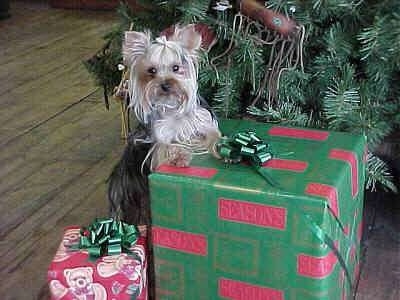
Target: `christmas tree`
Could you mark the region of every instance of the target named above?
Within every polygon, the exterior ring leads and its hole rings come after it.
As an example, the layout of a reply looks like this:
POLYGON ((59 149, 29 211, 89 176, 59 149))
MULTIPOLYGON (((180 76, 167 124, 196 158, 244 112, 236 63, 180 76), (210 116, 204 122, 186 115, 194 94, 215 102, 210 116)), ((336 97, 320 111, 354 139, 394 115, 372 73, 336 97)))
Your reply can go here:
POLYGON ((296 0, 288 1, 278 0, 264 1, 248 0, 234 1, 182 0, 164 1, 160 0, 148 1, 137 0, 132 9, 132 2, 122 4, 118 11, 121 19, 118 27, 106 36, 106 45, 87 64, 88 69, 94 74, 100 85, 105 86, 105 94, 112 94, 114 87, 120 82, 121 73, 116 67, 122 61, 121 52, 122 32, 133 26, 134 30, 150 29, 156 35, 176 23, 188 23, 205 24, 216 33, 216 44, 202 54, 199 82, 200 93, 220 116, 231 118, 251 117, 261 121, 334 130, 366 135, 368 140, 367 189, 375 190, 377 183, 385 189, 397 191, 388 165, 373 153, 386 137, 400 129, 400 66, 400 7, 395 0, 378 1, 366 0, 312 0, 308 1, 296 0))

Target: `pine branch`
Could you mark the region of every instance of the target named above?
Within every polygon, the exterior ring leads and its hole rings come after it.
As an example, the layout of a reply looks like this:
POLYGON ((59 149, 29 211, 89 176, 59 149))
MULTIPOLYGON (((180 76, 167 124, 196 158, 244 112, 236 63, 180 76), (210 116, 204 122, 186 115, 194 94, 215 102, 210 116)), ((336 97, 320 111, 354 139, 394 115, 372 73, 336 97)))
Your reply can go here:
POLYGON ((393 183, 393 177, 390 172, 388 165, 382 160, 378 157, 372 154, 373 153, 368 153, 367 160, 367 175, 366 188, 372 191, 376 191, 377 183, 381 185, 385 191, 391 191, 397 193, 397 187, 393 183))
POLYGON ((399 67, 400 65, 400 14, 393 13, 386 15, 376 17, 372 26, 367 27, 361 31, 361 32, 357 37, 361 44, 360 52, 361 54, 361 60, 365 60, 373 56, 383 62, 394 62, 394 67, 399 67))
POLYGON ((219 83, 214 94, 213 98, 211 103, 217 115, 225 118, 233 117, 238 113, 240 109, 238 105, 240 96, 239 92, 240 90, 235 82, 235 78, 232 78, 232 73, 231 75, 228 69, 225 73, 220 73, 219 83))
MULTIPOLYGON (((282 72, 277 93, 268 107, 250 107, 247 112, 265 122, 278 122, 296 125, 337 130, 366 135, 371 151, 381 143, 385 137, 395 130, 400 130, 400 45, 400 6, 396 0, 309 0, 268 0, 266 6, 291 18, 306 28, 303 51, 304 73, 297 70, 286 70, 282 72)), ((135 0, 147 8, 131 14, 128 5, 119 8, 120 24, 105 37, 106 46, 93 57, 88 68, 95 76, 99 85, 107 85, 109 93, 119 81, 120 74, 115 67, 121 60, 121 35, 133 22, 135 30, 150 29, 154 35, 175 23, 207 23, 218 35, 218 43, 201 60, 199 76, 199 91, 210 103, 221 117, 234 117, 242 113, 248 102, 260 91, 260 103, 268 97, 268 89, 259 90, 269 60, 270 48, 258 44, 247 34, 235 32, 232 50, 211 64, 212 59, 225 51, 230 43, 233 30, 233 20, 238 8, 229 9, 224 16, 211 8, 216 1, 202 0, 135 0)), ((393 185, 387 166, 372 156, 368 173, 368 188, 374 188, 379 182, 393 191, 393 185)))
POLYGON ((340 79, 332 78, 332 84, 329 86, 323 99, 323 110, 328 123, 328 128, 334 130, 344 130, 349 128, 349 124, 348 122, 351 115, 359 112, 360 98, 358 88, 354 83, 353 79, 354 75, 354 70, 350 65, 346 65, 342 72, 342 76, 340 79))
POLYGON ((263 53, 263 49, 260 45, 255 43, 254 40, 248 38, 239 40, 232 55, 232 63, 241 69, 242 79, 250 82, 254 90, 256 90, 260 81, 256 74, 260 74, 258 68, 264 64, 263 53))
POLYGON ((347 63, 354 50, 354 47, 350 41, 352 37, 349 37, 348 33, 344 31, 343 27, 339 22, 332 25, 323 36, 323 41, 327 51, 331 57, 335 57, 342 64, 347 63))
POLYGON ((208 18, 207 14, 209 6, 209 1, 207 0, 192 0, 190 1, 184 1, 178 8, 182 15, 181 19, 183 23, 187 24, 190 23, 202 22, 206 20, 208 18))
POLYGON ((392 119, 400 110, 400 104, 396 101, 381 101, 375 97, 376 93, 370 88, 374 88, 365 82, 360 87, 360 110, 359 119, 353 121, 351 125, 352 130, 354 133, 357 129, 358 132, 367 135, 369 147, 372 150, 380 144, 387 135, 393 130, 392 119))
POLYGON ((309 126, 311 121, 308 115, 302 112, 300 106, 297 105, 290 101, 281 101, 277 107, 273 108, 266 105, 261 109, 253 106, 247 108, 247 112, 252 115, 258 118, 260 121, 272 123, 281 123, 286 125, 299 126, 309 126))
POLYGON ((280 81, 280 85, 278 91, 278 96, 279 102, 285 102, 289 101, 300 104, 304 105, 306 102, 306 93, 305 95, 306 87, 310 81, 311 77, 309 74, 302 72, 298 70, 294 69, 295 70, 288 70, 282 73, 280 81))
POLYGON ((357 1, 351 0, 312 0, 312 10, 315 16, 318 16, 319 19, 324 22, 330 19, 330 20, 339 19, 350 15, 354 12, 357 7, 357 1))
POLYGON ((341 63, 337 58, 327 54, 324 52, 319 56, 318 56, 311 62, 306 71, 313 76, 313 79, 318 87, 320 91, 319 97, 323 97, 323 93, 331 82, 332 78, 336 77, 340 70, 341 63))

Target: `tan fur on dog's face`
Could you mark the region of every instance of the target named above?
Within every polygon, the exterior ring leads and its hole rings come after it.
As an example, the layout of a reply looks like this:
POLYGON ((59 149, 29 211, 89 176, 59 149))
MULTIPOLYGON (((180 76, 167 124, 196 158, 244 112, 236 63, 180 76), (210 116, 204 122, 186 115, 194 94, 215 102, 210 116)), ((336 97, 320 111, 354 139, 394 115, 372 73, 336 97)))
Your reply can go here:
POLYGON ((158 105, 165 105, 177 110, 184 102, 188 100, 188 94, 185 85, 185 80, 189 77, 188 72, 188 64, 182 61, 181 58, 172 51, 167 48, 158 53, 155 49, 150 49, 150 52, 138 59, 137 65, 135 67, 139 88, 146 92, 143 101, 150 101, 144 105, 155 107, 158 105))
POLYGON ((201 35, 195 31, 194 24, 183 27, 177 26, 173 35, 168 39, 164 36, 158 37, 153 41, 148 33, 144 33, 131 31, 126 33, 123 45, 123 54, 125 62, 129 65, 130 75, 128 87, 130 99, 130 106, 141 124, 146 126, 151 133, 149 139, 154 145, 148 155, 152 155, 151 164, 151 169, 164 161, 181 166, 188 166, 192 152, 214 151, 214 146, 220 135, 217 122, 209 111, 200 105, 200 101, 197 91, 197 52, 201 44, 201 35))
POLYGON ((153 43, 149 34, 131 31, 126 33, 125 40, 123 46, 123 53, 125 62, 129 64, 131 69, 129 90, 131 98, 131 105, 134 109, 136 115, 142 123, 147 124, 154 115, 164 114, 173 112, 180 113, 192 111, 197 106, 197 60, 196 53, 200 46, 201 42, 201 37, 194 29, 193 24, 182 28, 177 27, 173 36, 167 40, 165 36, 157 37, 153 43))

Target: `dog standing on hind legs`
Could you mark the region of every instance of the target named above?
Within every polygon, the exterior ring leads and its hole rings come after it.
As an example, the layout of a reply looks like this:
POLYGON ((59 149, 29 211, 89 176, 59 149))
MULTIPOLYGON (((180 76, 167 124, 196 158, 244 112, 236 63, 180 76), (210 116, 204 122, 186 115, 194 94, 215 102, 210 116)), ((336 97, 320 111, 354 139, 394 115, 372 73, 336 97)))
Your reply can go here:
POLYGON ((153 41, 149 33, 130 31, 126 32, 123 44, 123 57, 130 70, 130 75, 128 87, 131 109, 139 123, 138 127, 129 135, 126 147, 120 161, 115 167, 109 179, 108 195, 110 203, 110 211, 112 216, 118 216, 127 223, 139 225, 149 225, 151 221, 148 180, 148 175, 162 163, 166 163, 178 166, 188 166, 190 162, 192 153, 210 152, 218 156, 215 151, 215 145, 221 136, 218 127, 217 121, 208 109, 206 103, 198 96, 197 76, 198 72, 197 59, 197 52, 200 48, 201 42, 201 36, 195 31, 194 24, 183 27, 176 26, 172 37, 160 36, 153 41))

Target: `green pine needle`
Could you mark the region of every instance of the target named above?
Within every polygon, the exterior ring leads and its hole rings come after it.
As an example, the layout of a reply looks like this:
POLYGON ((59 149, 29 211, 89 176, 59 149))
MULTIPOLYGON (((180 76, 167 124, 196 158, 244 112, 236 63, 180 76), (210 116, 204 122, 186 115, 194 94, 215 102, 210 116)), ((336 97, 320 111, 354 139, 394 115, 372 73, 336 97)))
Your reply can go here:
POLYGON ((286 125, 299 126, 307 126, 310 124, 310 120, 307 114, 302 113, 301 108, 297 105, 292 102, 288 101, 281 101, 278 106, 274 108, 265 106, 261 109, 253 106, 247 107, 247 112, 252 115, 265 122, 274 123, 281 123, 286 125))
POLYGON ((328 123, 328 128, 334 130, 344 130, 350 127, 348 122, 351 115, 359 113, 360 101, 360 97, 358 88, 353 81, 354 71, 350 65, 346 65, 343 70, 341 79, 332 78, 332 84, 328 87, 325 95, 323 99, 323 110, 328 123))
MULTIPOLYGON (((204 23, 211 27, 218 37, 218 42, 209 52, 201 57, 199 75, 199 92, 207 99, 219 116, 235 117, 245 112, 263 121, 344 131, 367 136, 368 146, 372 151, 381 144, 385 137, 400 128, 400 6, 397 0, 374 1, 370 0, 272 0, 265 2, 268 7, 289 17, 305 27, 303 58, 304 70, 290 68, 281 73, 277 97, 266 107, 246 107, 251 103, 259 89, 266 70, 266 63, 269 59, 271 45, 260 45, 252 39, 254 27, 247 34, 243 31, 235 34, 232 50, 212 64, 213 58, 225 52, 231 41, 234 17, 237 12, 234 8, 227 10, 224 16, 212 9, 216 1, 202 0, 135 0, 139 3, 147 8, 133 13, 126 4, 119 8, 120 23, 105 38, 105 46, 85 64, 100 86, 106 86, 109 94, 119 82, 121 74, 115 67, 121 62, 121 47, 123 32, 133 23, 135 30, 149 29, 156 35, 173 24, 204 23)), ((374 190, 379 183, 389 190, 395 190, 388 168, 383 161, 373 156, 369 159, 367 187, 374 190)), ((264 102, 269 91, 264 89, 260 91, 260 103, 264 102)))
POLYGON ((390 173, 388 165, 382 160, 378 157, 372 154, 373 153, 368 153, 367 160, 367 177, 366 188, 372 191, 376 191, 378 182, 382 187, 386 191, 398 192, 397 188, 393 182, 393 177, 390 173))

